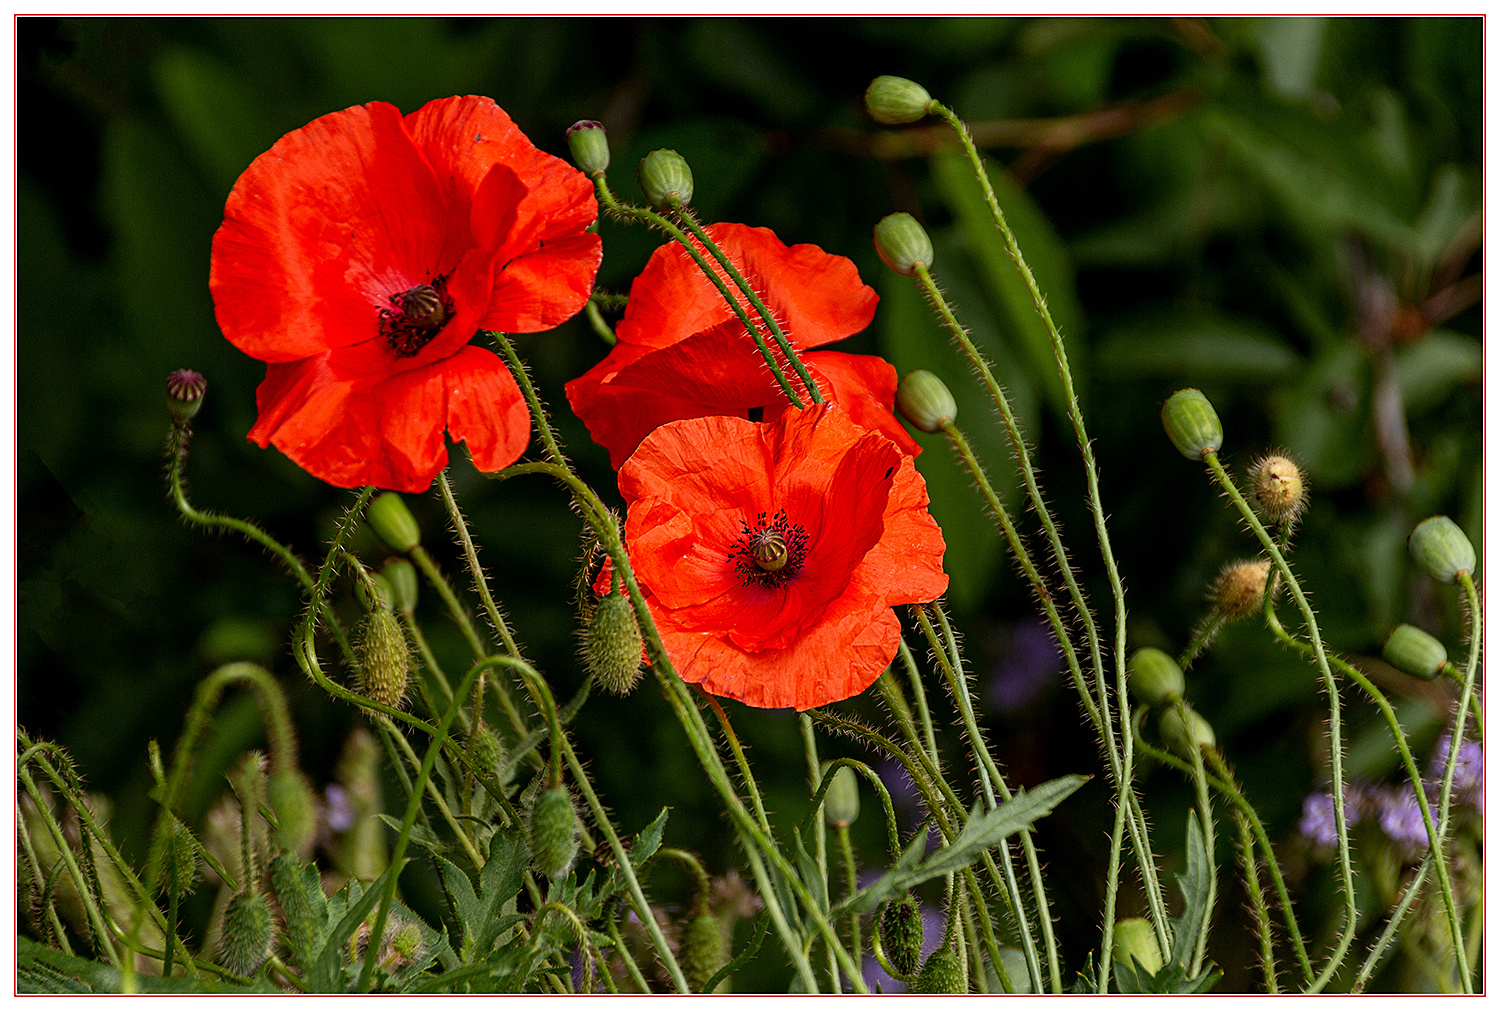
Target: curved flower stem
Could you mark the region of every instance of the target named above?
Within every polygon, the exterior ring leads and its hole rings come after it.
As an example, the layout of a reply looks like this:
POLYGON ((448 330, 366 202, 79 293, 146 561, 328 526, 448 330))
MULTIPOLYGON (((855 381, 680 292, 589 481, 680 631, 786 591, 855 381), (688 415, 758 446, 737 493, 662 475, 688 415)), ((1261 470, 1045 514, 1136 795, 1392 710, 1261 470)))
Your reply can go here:
MULTIPOLYGON (((1202 748, 1192 747, 1191 752, 1192 778, 1196 789, 1197 801, 1202 821, 1201 829, 1208 868, 1209 887, 1206 907, 1194 947, 1194 953, 1188 971, 1192 977, 1199 973, 1204 958, 1212 914, 1217 892, 1217 874, 1212 804, 1209 795, 1202 748)), ((1179 698, 1173 705, 1185 728, 1191 726, 1186 704, 1179 698)))
MULTIPOLYGON (((817 749, 817 745, 810 718, 803 714, 799 714, 798 723, 803 740, 805 760, 808 768, 809 789, 813 794, 817 793, 822 781, 822 774, 817 749)), ((829 882, 825 823, 823 818, 814 818, 811 826, 814 844, 813 856, 816 872, 819 877, 824 894, 829 892, 829 882)), ((828 955, 828 971, 831 988, 834 993, 842 993, 842 985, 835 956, 830 948, 828 955)))
MULTIPOLYGON (((1185 673, 1189 670, 1192 664, 1208 647, 1217 634, 1224 626, 1227 620, 1223 615, 1213 614, 1200 621, 1189 644, 1177 659, 1177 665, 1185 673)), ((1272 594, 1266 594, 1266 600, 1271 599, 1272 594)))
MULTIPOLYGON (((1412 755, 1403 729, 1396 714, 1383 693, 1363 674, 1336 654, 1328 654, 1328 661, 1363 690, 1378 707, 1390 730, 1422 816, 1439 888, 1449 924, 1458 948, 1463 946, 1463 933, 1449 875, 1444 845, 1446 832, 1435 824, 1421 774, 1412 755)), ((1307 655, 1313 651, 1311 645, 1291 635, 1280 622, 1269 594, 1263 611, 1269 628, 1278 640, 1307 655)), ((1466 956, 1460 953, 1456 957, 1463 979, 1468 977, 1466 956)))
POLYGON ((1343 748, 1339 692, 1320 635, 1315 616, 1300 585, 1275 541, 1250 507, 1224 468, 1216 452, 1209 450, 1202 457, 1210 472, 1239 511, 1246 524, 1261 542, 1276 569, 1288 586, 1302 616, 1329 702, 1329 729, 1333 803, 1338 846, 1341 885, 1344 897, 1344 923, 1337 943, 1322 971, 1312 983, 1309 992, 1319 993, 1342 964, 1356 933, 1358 914, 1349 849, 1347 819, 1344 807, 1343 748))
POLYGON ((693 240, 667 218, 650 210, 619 202, 609 189, 601 173, 594 180, 599 202, 609 211, 623 218, 639 220, 659 229, 683 246, 699 268, 712 283, 751 335, 781 389, 793 406, 800 408, 804 406, 758 326, 753 323, 740 300, 731 293, 718 273, 708 263, 693 240))
POLYGON ((771 829, 761 796, 752 774, 741 743, 721 705, 713 697, 703 693, 702 697, 718 720, 723 735, 731 750, 748 793, 757 818, 763 830, 769 835, 771 829))
POLYGON ((808 372, 775 316, 768 308, 755 289, 700 225, 689 208, 684 205, 674 204, 673 208, 679 219, 713 256, 756 310, 771 333, 778 347, 786 357, 802 383, 813 403, 823 403, 824 399, 816 382, 808 372))
POLYGON ((612 346, 617 343, 617 337, 604 318, 598 302, 595 298, 590 298, 585 305, 585 315, 591 327, 600 338, 604 340, 606 344, 612 346))
MULTIPOLYGON (((857 866, 848 826, 841 824, 836 826, 836 832, 845 878, 844 882, 846 898, 854 896, 858 889, 857 866)), ((849 926, 851 955, 856 964, 862 964, 863 956, 860 913, 851 913, 849 926)))
POLYGON ((1268 994, 1273 995, 1279 994, 1274 948, 1268 911, 1258 875, 1258 864, 1254 849, 1254 843, 1248 821, 1242 811, 1235 810, 1234 815, 1239 837, 1239 852, 1245 879, 1246 890, 1250 898, 1260 944, 1260 957, 1268 994))
POLYGON ((841 758, 832 760, 819 788, 812 798, 811 810, 800 825, 804 830, 818 813, 831 786, 833 772, 842 767, 848 767, 863 776, 877 793, 881 800, 884 813, 890 854, 893 861, 900 856, 900 835, 893 804, 888 791, 878 774, 865 763, 853 758, 841 758))
POLYGON ((927 756, 936 767, 940 763, 940 758, 935 741, 934 729, 919 669, 903 638, 898 641, 898 651, 906 668, 912 688, 917 713, 925 742, 927 756))

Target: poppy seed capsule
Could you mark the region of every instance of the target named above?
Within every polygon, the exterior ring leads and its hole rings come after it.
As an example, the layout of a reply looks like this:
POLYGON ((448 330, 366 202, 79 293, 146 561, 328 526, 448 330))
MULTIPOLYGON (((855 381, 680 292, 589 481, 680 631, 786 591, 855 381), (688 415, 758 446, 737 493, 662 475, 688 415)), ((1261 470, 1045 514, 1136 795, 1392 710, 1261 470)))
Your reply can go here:
POLYGON ((1128 683, 1130 691, 1142 702, 1154 708, 1168 705, 1182 698, 1185 686, 1183 672, 1174 659, 1159 649, 1148 647, 1136 651, 1128 660, 1128 683))
POLYGON ((1403 672, 1425 680, 1431 680, 1437 677, 1448 664, 1447 652, 1442 643, 1424 630, 1408 624, 1401 624, 1392 630, 1383 647, 1382 655, 1387 662, 1403 672))
POLYGON ((914 895, 908 891, 900 900, 887 904, 879 919, 879 932, 880 940, 888 961, 902 976, 911 976, 918 968, 924 936, 924 926, 919 903, 914 895))
POLYGON ((1158 725, 1160 737, 1173 751, 1184 757, 1191 757, 1193 750, 1216 747, 1216 737, 1210 724, 1190 707, 1184 707, 1186 714, 1186 724, 1178 707, 1174 706, 1162 711, 1158 725))
POLYGON ((561 785, 541 790, 531 811, 529 833, 533 867, 542 875, 549 878, 559 878, 571 868, 578 850, 576 815, 572 799, 566 787, 561 785))
POLYGON ((1424 520, 1414 528, 1408 539, 1408 548, 1414 560, 1433 578, 1445 583, 1454 583, 1462 572, 1473 572, 1476 561, 1475 550, 1462 529, 1447 516, 1439 515, 1424 520))
POLYGON ((195 416, 200 409, 206 390, 206 379, 200 374, 191 370, 182 369, 170 373, 167 380, 168 400, 168 409, 176 422, 186 422, 195 416))
POLYGON ((358 676, 358 686, 361 694, 378 703, 393 708, 400 708, 403 704, 410 673, 410 654, 398 621, 388 609, 378 607, 369 612, 364 627, 358 676))
POLYGON ((236 894, 230 901, 224 916, 220 946, 221 961, 224 968, 236 975, 246 977, 254 975, 269 957, 274 939, 274 925, 269 905, 264 896, 257 894, 236 894))
POLYGON ((499 738, 488 725, 481 722, 467 743, 465 751, 472 751, 476 762, 481 768, 498 777, 506 760, 505 748, 499 738))
POLYGON ((391 589, 390 605, 392 609, 407 615, 414 613, 418 598, 418 582, 414 567, 404 557, 388 561, 382 569, 380 574, 391 589))
POLYGON ((1261 607, 1270 571, 1270 562, 1265 559, 1237 561, 1225 566, 1210 589, 1209 596, 1214 611, 1227 620, 1238 620, 1255 614, 1261 607))
POLYGON ((1223 440, 1222 426, 1212 405, 1198 389, 1188 388, 1174 393, 1163 405, 1161 416, 1165 430, 1176 448, 1186 457, 1193 460, 1201 460, 1210 452, 1216 452, 1221 448, 1223 440))
POLYGON ((442 297, 434 286, 429 284, 420 284, 394 296, 394 300, 399 306, 404 317, 413 324, 430 329, 440 328, 446 320, 447 314, 442 297))
POLYGON ((692 172, 686 160, 674 150, 662 149, 650 153, 639 163, 638 178, 642 189, 651 205, 658 208, 691 203, 694 186, 692 172))
POLYGON ((603 174, 609 168, 610 154, 606 132, 602 123, 595 121, 578 121, 565 132, 571 156, 579 169, 592 178, 603 174))
POLYGON ((1280 454, 1273 454, 1262 458, 1250 470, 1250 483, 1253 494, 1263 516, 1275 523, 1295 522, 1300 516, 1307 503, 1306 483, 1300 468, 1289 458, 1280 454))
POLYGON ((420 529, 400 495, 395 492, 384 492, 373 500, 366 509, 366 520, 377 535, 395 551, 406 555, 420 543, 420 529))
POLYGON ((914 370, 901 379, 897 387, 895 405, 899 413, 920 432, 933 433, 943 430, 945 425, 955 420, 957 408, 952 394, 942 380, 928 370, 914 370))
POLYGON ((852 769, 846 766, 840 766, 832 775, 833 780, 824 797, 823 813, 827 824, 836 828, 847 827, 856 821, 860 812, 860 800, 857 776, 852 769))
POLYGON ((912 994, 966 994, 968 990, 963 968, 955 951, 948 947, 943 947, 934 952, 926 960, 912 985, 912 994))
POLYGON ((902 276, 915 276, 917 265, 930 268, 934 257, 932 243, 924 228, 912 215, 902 212, 897 212, 882 218, 874 228, 873 237, 876 250, 885 265, 902 276))
POLYGON ((685 978, 692 993, 704 993, 707 982, 728 960, 728 952, 718 920, 711 914, 705 911, 693 916, 685 927, 678 957, 685 978))
POLYGON ((1149 922, 1143 918, 1133 917, 1115 921, 1113 961, 1132 967, 1132 959, 1153 976, 1164 964, 1155 934, 1149 922))
POLYGON ((883 124, 898 125, 915 122, 925 117, 929 112, 932 102, 929 92, 916 82, 897 76, 884 75, 874 79, 865 92, 865 105, 872 118, 883 124))
POLYGON ((640 677, 643 640, 630 600, 621 593, 611 593, 598 600, 584 636, 584 666, 597 685, 616 695, 625 696, 634 688, 640 677))

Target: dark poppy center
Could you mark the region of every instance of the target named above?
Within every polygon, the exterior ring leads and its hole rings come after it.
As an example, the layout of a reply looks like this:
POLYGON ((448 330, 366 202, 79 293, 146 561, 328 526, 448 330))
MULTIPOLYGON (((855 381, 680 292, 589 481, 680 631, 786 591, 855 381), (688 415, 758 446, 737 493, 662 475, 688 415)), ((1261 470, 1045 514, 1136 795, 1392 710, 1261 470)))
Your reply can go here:
POLYGON ((452 300, 446 294, 446 276, 439 276, 429 284, 420 284, 390 297, 390 307, 379 307, 379 323, 382 336, 398 357, 410 357, 415 355, 440 332, 453 310, 452 300))
POLYGON ((767 588, 777 588, 791 581, 802 569, 807 550, 807 534, 802 526, 791 522, 783 509, 769 522, 765 513, 759 513, 754 527, 742 522, 743 534, 735 543, 728 560, 734 562, 743 586, 757 585, 767 588))

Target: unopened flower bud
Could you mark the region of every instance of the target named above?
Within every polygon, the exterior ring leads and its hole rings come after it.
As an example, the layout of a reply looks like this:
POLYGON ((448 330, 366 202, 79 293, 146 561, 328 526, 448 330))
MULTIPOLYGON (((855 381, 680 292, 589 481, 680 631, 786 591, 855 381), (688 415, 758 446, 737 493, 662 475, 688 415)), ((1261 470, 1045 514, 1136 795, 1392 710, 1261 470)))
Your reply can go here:
POLYGON ((898 382, 895 401, 896 408, 907 421, 920 431, 928 433, 936 433, 956 418, 957 407, 952 394, 942 380, 929 371, 919 369, 909 373, 898 382))
POLYGON ((420 529, 401 496, 395 492, 384 492, 373 500, 366 509, 366 519, 372 529, 391 548, 401 554, 407 554, 420 543, 420 529))
POLYGON ((1270 572, 1270 562, 1264 559, 1238 561, 1225 566, 1210 589, 1209 596, 1214 611, 1227 620, 1233 621, 1253 615, 1261 608, 1270 572))
POLYGON ((1216 452, 1222 447, 1223 433, 1219 419, 1212 405, 1198 389, 1188 388, 1174 393, 1165 403, 1161 412, 1162 422, 1169 437, 1178 450, 1188 459, 1201 460, 1208 452, 1216 452))
POLYGON ((167 380, 168 408, 176 422, 186 422, 195 416, 201 407, 206 390, 206 380, 202 375, 192 370, 182 369, 170 373, 167 380))
POLYGON ((628 598, 622 593, 611 592, 598 600, 585 631, 583 655, 584 666, 597 685, 619 696, 628 695, 640 678, 643 641, 634 611, 628 598))
POLYGON ((685 159, 674 150, 662 149, 650 153, 641 161, 638 173, 640 185, 650 204, 655 207, 668 207, 674 204, 687 204, 691 202, 694 187, 691 169, 685 159))
POLYGON ((833 780, 825 795, 823 809, 826 822, 832 827, 847 827, 856 821, 860 811, 860 801, 858 779, 853 769, 842 765, 832 774, 833 780))
POLYGON ((1115 921, 1113 960, 1132 967, 1132 960, 1139 963, 1141 968, 1154 975, 1164 964, 1155 933, 1148 921, 1138 916, 1115 921))
POLYGON ((415 570, 411 563, 402 557, 388 561, 382 569, 380 574, 391 589, 390 605, 393 610, 409 615, 414 612, 418 599, 418 582, 415 570))
POLYGON ((1448 662, 1446 649, 1440 641, 1425 631, 1409 624, 1400 624, 1391 632, 1383 647, 1383 657, 1388 663, 1407 674, 1426 680, 1432 680, 1442 673, 1448 662))
POLYGON ((294 852, 300 852, 310 847, 317 824, 317 811, 312 789, 305 776, 297 769, 280 769, 269 775, 266 785, 266 801, 276 816, 278 825, 275 841, 283 849, 294 852))
POLYGON ((498 777, 506 760, 505 748, 499 738, 488 725, 481 722, 466 745, 466 750, 473 753, 476 762, 481 768, 498 777))
POLYGON ((364 580, 357 580, 355 588, 355 595, 364 611, 379 609, 391 610, 393 605, 394 592, 389 582, 379 573, 370 578, 368 585, 364 580))
POLYGON ((865 105, 872 118, 881 123, 895 125, 911 123, 926 117, 933 101, 927 90, 915 82, 901 77, 885 75, 873 80, 865 94, 865 105))
POLYGON ((531 811, 529 833, 533 867, 542 875, 549 878, 559 878, 571 868, 578 850, 576 815, 572 799, 566 787, 561 785, 541 790, 531 811))
POLYGON ((221 961, 224 968, 236 975, 246 977, 254 975, 269 957, 274 939, 274 926, 269 905, 264 896, 253 893, 235 895, 230 901, 224 916, 220 946, 221 961))
POLYGON ((313 898, 310 889, 319 888, 319 877, 314 866, 304 869, 295 856, 285 853, 271 861, 270 872, 272 887, 281 910, 286 940, 294 964, 306 968, 319 953, 326 916, 314 911, 313 898))
POLYGON ((685 927, 678 958, 690 991, 699 994, 703 993, 708 980, 728 961, 728 951, 719 922, 710 912, 702 911, 692 917, 685 927))
POLYGON ((874 242, 876 250, 882 261, 892 270, 903 276, 915 276, 917 264, 930 268, 933 262, 933 247, 927 232, 912 215, 902 212, 898 212, 886 216, 877 223, 874 230, 874 242))
POLYGON ((1142 702, 1154 708, 1158 708, 1169 705, 1182 698, 1185 686, 1183 672, 1174 659, 1160 649, 1146 647, 1136 651, 1128 661, 1128 689, 1142 702))
POLYGON ((178 898, 192 891, 199 875, 198 847, 189 829, 173 816, 168 827, 164 846, 160 853, 161 862, 158 866, 156 884, 159 892, 170 897, 175 893, 178 898))
POLYGON ((595 121, 578 121, 566 131, 566 137, 574 162, 583 173, 592 178, 602 174, 607 170, 610 162, 610 154, 606 132, 602 123, 595 121))
POLYGON ((359 692, 374 701, 393 708, 400 708, 404 700, 410 672, 410 653, 398 621, 389 610, 377 607, 368 614, 363 630, 358 677, 359 692))
POLYGON ((1462 572, 1473 572, 1476 562, 1475 550, 1462 529, 1447 516, 1439 515, 1424 520, 1415 527, 1408 539, 1408 546, 1413 559, 1433 578, 1445 583, 1454 583, 1462 572))
POLYGON ((1184 757, 1190 757, 1195 749, 1211 748, 1216 747, 1216 737, 1210 724, 1193 709, 1185 707, 1186 723, 1177 705, 1162 711, 1158 726, 1161 739, 1174 751, 1184 757))
POLYGON ((913 983, 911 992, 915 994, 966 994, 968 989, 962 964, 954 950, 945 946, 930 954, 913 983))
POLYGON ((1274 523, 1296 522, 1307 504, 1306 482, 1301 470, 1293 460, 1281 454, 1271 454, 1258 461, 1250 471, 1251 490, 1262 515, 1274 523))
POLYGON ((922 944, 924 937, 924 926, 918 899, 909 891, 899 900, 887 904, 879 919, 879 936, 886 956, 892 967, 905 976, 910 976, 916 971, 920 962, 922 944))

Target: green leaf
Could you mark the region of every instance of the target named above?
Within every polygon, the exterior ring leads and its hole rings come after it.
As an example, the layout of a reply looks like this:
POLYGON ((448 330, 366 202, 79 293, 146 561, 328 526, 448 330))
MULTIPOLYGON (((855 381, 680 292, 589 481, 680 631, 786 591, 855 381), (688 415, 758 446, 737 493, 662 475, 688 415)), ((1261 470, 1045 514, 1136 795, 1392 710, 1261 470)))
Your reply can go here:
POLYGON ((826 879, 819 871, 816 862, 808 852, 802 839, 800 831, 794 827, 793 832, 795 853, 799 874, 820 911, 827 913, 829 902, 826 879))
MULTIPOLYGON (((22 994, 57 994, 122 993, 122 972, 111 965, 66 954, 23 936, 17 936, 16 991, 22 994)), ((263 981, 251 986, 240 986, 211 976, 195 979, 180 977, 168 978, 138 973, 135 977, 136 991, 144 993, 271 993, 277 990, 263 981)))
POLYGON ((357 879, 352 879, 342 892, 330 904, 330 914, 337 915, 340 908, 346 910, 330 932, 318 957, 306 970, 303 984, 310 993, 330 993, 342 990, 341 970, 348 964, 346 945, 382 896, 387 878, 398 874, 409 860, 404 858, 400 865, 392 865, 364 890, 357 879))
POLYGON ((959 834, 950 844, 921 859, 926 837, 919 834, 891 870, 875 882, 841 904, 835 914, 867 912, 932 878, 963 869, 979 859, 983 851, 998 845, 1043 817, 1086 782, 1089 777, 1072 775, 1050 781, 1030 790, 1018 790, 1011 800, 981 814, 977 803, 959 834))
POLYGON ((1138 317, 1112 328, 1097 349, 1096 369, 1113 377, 1172 376, 1194 381, 1265 382, 1292 374, 1303 365, 1299 356, 1273 331, 1252 320, 1229 317, 1217 312, 1192 309, 1175 309, 1138 317))
POLYGON ((1416 415, 1435 407, 1456 387, 1470 383, 1478 383, 1482 375, 1483 356, 1482 345, 1474 337, 1446 331, 1434 331, 1416 343, 1396 353, 1396 375, 1403 402, 1409 415, 1416 415))
POLYGON ((1186 848, 1187 866, 1185 875, 1175 875, 1184 897, 1184 908, 1181 916, 1173 920, 1173 943, 1168 961, 1184 966, 1189 963, 1200 933, 1206 926, 1212 881, 1210 867, 1200 824, 1196 810, 1188 811, 1186 848))

